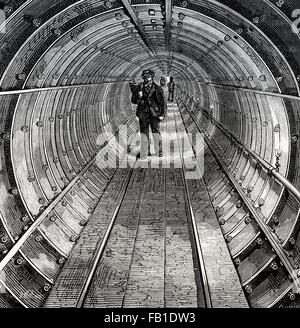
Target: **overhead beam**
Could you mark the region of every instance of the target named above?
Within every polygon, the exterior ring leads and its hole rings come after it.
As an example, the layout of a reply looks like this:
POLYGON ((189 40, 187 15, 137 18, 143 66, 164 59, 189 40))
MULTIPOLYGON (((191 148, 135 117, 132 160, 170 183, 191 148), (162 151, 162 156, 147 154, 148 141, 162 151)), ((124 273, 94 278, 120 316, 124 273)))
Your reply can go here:
POLYGON ((163 67, 158 57, 156 52, 152 46, 147 35, 144 30, 138 18, 136 13, 133 8, 130 2, 132 1, 128 0, 119 0, 122 4, 125 9, 126 9, 127 13, 131 19, 136 29, 140 35, 142 39, 158 63, 162 71, 163 71, 163 67))
POLYGON ((165 30, 166 44, 166 48, 168 52, 170 48, 171 28, 172 10, 172 0, 165 0, 165 30))
POLYGON ((168 54, 168 76, 170 73, 171 68, 170 55, 170 47, 171 33, 171 29, 172 11, 172 0, 165 0, 165 34, 166 50, 168 54))
POLYGON ((128 14, 135 26, 141 36, 143 40, 146 44, 150 51, 155 53, 150 43, 149 39, 142 26, 138 18, 136 13, 133 8, 130 2, 132 2, 129 0, 120 0, 120 1, 123 5, 123 6, 126 10, 128 14))

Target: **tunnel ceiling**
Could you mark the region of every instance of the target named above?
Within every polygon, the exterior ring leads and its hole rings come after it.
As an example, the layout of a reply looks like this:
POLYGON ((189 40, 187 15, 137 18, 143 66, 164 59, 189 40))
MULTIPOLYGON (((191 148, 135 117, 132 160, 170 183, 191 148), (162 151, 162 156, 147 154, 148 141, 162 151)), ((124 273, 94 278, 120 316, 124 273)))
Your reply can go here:
POLYGON ((3 90, 20 87, 23 81, 17 82, 15 76, 23 73, 28 79, 26 87, 58 85, 128 79, 138 75, 143 66, 152 66, 166 75, 171 72, 181 77, 187 74, 190 79, 213 82, 218 81, 225 81, 237 86, 254 87, 264 90, 280 90, 284 92, 288 89, 288 94, 298 94, 299 88, 295 77, 297 73, 297 48, 288 46, 297 42, 298 36, 292 32, 291 23, 282 11, 270 1, 254 2, 253 8, 245 8, 236 1, 236 8, 231 8, 226 1, 173 1, 172 11, 159 1, 133 1, 134 18, 119 1, 104 1, 52 2, 50 7, 42 2, 38 5, 33 1, 21 2, 9 2, 3 7, 9 19, 4 28, 6 32, 2 37, 1 49, 3 57, 1 86, 3 90), (286 35, 268 35, 274 16, 285 28, 278 32, 286 35), (276 83, 276 78, 283 82, 279 87, 276 83), (55 63, 56 68, 50 67, 55 63), (84 61, 84 66, 79 65, 84 61))
MULTIPOLYGON (((96 183, 89 189, 82 183, 85 179, 93 181, 93 157, 106 145, 105 140, 117 132, 121 124, 129 123, 132 111, 128 81, 139 80, 143 68, 155 69, 157 81, 161 75, 174 76, 183 98, 192 106, 205 108, 221 126, 232 134, 231 142, 245 145, 261 160, 272 166, 276 164, 276 153, 280 151, 280 174, 299 190, 298 156, 300 56, 299 37, 293 21, 298 1, 253 0, 249 1, 180 0, 166 1, 152 0, 86 1, 1 0, 0 7, 7 19, 0 27, 0 38, 1 184, 1 198, 0 209, 2 225, 0 231, 1 271, 17 253, 29 234, 45 219, 62 216, 63 224, 55 229, 46 224, 39 231, 50 243, 52 257, 66 258, 82 228, 77 221, 87 220, 97 202, 99 191, 96 183), (56 209, 57 204, 62 204, 62 209, 56 209), (73 217, 81 217, 74 223, 73 217), (61 241, 55 240, 57 234, 61 241)), ((278 190, 265 196, 268 209, 264 215, 268 218, 282 211, 286 198, 283 190, 278 190)), ((220 135, 216 125, 208 123, 206 133, 211 140, 218 139, 220 135)), ((290 236, 296 225, 296 217, 286 230, 286 235, 290 236)), ((57 275, 53 268, 45 276, 52 283, 57 275)), ((40 273, 44 270, 37 258, 34 264, 40 273)), ((228 164, 238 168, 240 163, 228 158, 228 164)), ((39 302, 25 305, 37 307, 39 302)))

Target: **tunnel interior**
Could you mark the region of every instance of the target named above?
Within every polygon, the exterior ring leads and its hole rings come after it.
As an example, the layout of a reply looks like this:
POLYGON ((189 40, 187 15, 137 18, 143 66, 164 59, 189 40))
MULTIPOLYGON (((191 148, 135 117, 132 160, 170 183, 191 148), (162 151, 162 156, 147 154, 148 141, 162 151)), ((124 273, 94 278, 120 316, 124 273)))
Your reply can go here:
POLYGON ((1 113, 0 174, 1 197, 0 206, 0 281, 6 291, 0 294, 0 307, 42 307, 53 284, 95 208, 112 174, 112 169, 104 169, 97 165, 97 156, 101 151, 114 152, 113 144, 124 126, 129 137, 134 137, 138 130, 129 85, 129 81, 138 81, 143 70, 149 68, 154 69, 156 82, 162 76, 174 76, 176 84, 176 101, 180 109, 187 111, 200 127, 212 150, 219 158, 219 174, 225 187, 227 183, 225 173, 229 172, 241 192, 249 199, 249 203, 262 219, 259 225, 245 207, 245 201, 229 188, 225 196, 214 204, 231 255, 236 267, 250 307, 299 306, 299 300, 295 286, 300 263, 299 248, 299 140, 299 94, 300 58, 299 35, 291 18, 297 7, 297 0, 275 1, 180 0, 166 1, 155 0, 61 1, 29 0, 1 1, 0 8, 6 18, 0 27, 0 109, 1 113), (230 215, 227 205, 229 201, 245 211, 232 221, 224 219, 230 215))

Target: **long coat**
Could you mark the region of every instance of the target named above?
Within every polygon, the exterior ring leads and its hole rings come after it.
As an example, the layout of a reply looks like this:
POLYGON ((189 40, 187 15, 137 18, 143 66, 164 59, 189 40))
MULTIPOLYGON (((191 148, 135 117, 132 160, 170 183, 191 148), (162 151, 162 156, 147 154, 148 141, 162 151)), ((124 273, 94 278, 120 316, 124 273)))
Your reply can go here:
POLYGON ((132 103, 138 105, 136 115, 140 119, 148 117, 153 117, 157 118, 162 116, 163 118, 165 115, 167 105, 165 100, 164 93, 163 89, 158 85, 154 81, 150 90, 148 96, 145 90, 143 83, 138 84, 132 91, 132 100, 131 98, 132 103), (143 90, 143 97, 139 98, 138 92, 143 90))

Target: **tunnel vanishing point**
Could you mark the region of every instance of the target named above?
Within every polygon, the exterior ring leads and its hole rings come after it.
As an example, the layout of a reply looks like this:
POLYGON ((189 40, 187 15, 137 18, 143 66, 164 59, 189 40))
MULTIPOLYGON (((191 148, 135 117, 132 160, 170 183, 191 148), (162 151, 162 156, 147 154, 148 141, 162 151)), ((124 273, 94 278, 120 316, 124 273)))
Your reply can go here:
POLYGON ((299 307, 300 303, 300 190, 299 154, 300 62, 300 5, 298 0, 51 0, 0 0, 0 308, 81 307, 284 307, 299 307), (188 180, 184 162, 184 153, 175 138, 182 167, 165 168, 152 156, 148 163, 158 162, 157 168, 100 166, 97 159, 101 154, 115 154, 119 163, 127 156, 118 152, 119 138, 126 127, 126 137, 137 142, 139 131, 129 86, 130 81, 140 81, 141 71, 149 68, 154 69, 156 82, 162 76, 173 76, 176 83, 175 102, 168 105, 168 114, 161 126, 163 131, 174 135, 200 133, 203 137, 203 176, 188 180))

